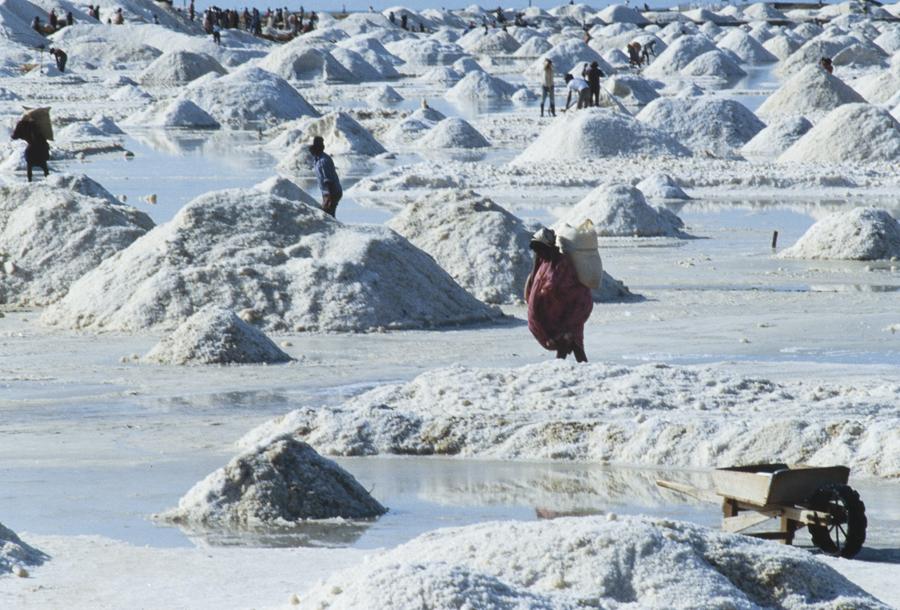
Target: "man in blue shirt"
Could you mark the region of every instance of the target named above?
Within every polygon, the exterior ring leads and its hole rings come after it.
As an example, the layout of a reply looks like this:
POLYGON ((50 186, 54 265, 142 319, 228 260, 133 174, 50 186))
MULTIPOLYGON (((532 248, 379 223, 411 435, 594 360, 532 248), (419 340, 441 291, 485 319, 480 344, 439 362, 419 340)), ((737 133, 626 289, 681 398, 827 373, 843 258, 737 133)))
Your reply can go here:
POLYGON ((322 210, 334 218, 337 206, 342 197, 342 188, 331 157, 324 152, 324 139, 320 136, 315 136, 309 150, 313 157, 313 165, 323 199, 322 210))

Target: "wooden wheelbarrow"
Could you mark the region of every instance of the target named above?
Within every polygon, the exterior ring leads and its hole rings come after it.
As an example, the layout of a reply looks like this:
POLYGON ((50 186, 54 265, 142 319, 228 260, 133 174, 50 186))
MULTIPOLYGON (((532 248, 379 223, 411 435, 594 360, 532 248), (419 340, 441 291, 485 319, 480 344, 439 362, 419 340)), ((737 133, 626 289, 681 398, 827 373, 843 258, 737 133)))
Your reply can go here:
POLYGON ((723 514, 723 532, 741 533, 770 519, 780 519, 780 529, 773 532, 752 532, 747 535, 791 544, 796 531, 804 526, 808 528, 814 545, 830 555, 851 558, 859 552, 865 540, 867 521, 864 504, 856 491, 847 485, 850 469, 844 466, 816 467, 805 465, 789 465, 778 463, 714 469, 712 476, 715 490, 706 490, 683 484, 661 480, 656 481, 659 486, 703 500, 721 501, 723 514))

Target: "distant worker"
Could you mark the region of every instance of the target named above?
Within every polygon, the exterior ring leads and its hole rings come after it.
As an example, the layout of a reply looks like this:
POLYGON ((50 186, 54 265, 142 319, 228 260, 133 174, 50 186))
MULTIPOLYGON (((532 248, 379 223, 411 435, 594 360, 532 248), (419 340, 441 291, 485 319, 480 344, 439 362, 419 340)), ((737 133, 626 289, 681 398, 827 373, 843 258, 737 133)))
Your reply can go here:
POLYGON ((394 12, 392 10, 389 14, 389 20, 391 23, 392 24, 396 25, 396 17, 394 12))
POLYGON ((64 73, 68 57, 66 53, 62 50, 58 48, 52 48, 52 46, 49 50, 49 54, 55 58, 56 63, 58 70, 62 73, 64 73))
POLYGON ((600 106, 600 79, 605 75, 599 67, 598 61, 593 61, 587 71, 587 81, 589 85, 590 93, 590 105, 595 106, 600 106))
POLYGON ((541 117, 544 117, 544 110, 545 102, 549 99, 549 116, 555 116, 555 101, 554 74, 552 60, 548 58, 544 61, 543 72, 542 90, 541 107, 541 117))
POLYGON ((320 136, 315 136, 309 150, 313 157, 314 163, 314 169, 323 200, 322 208, 325 213, 335 217, 336 209, 342 197, 342 188, 332 158, 324 150, 324 139, 320 136))
POLYGON ((570 74, 566 74, 564 78, 568 89, 566 105, 563 111, 567 111, 570 107, 572 103, 572 95, 575 94, 577 99, 577 109, 581 109, 590 106, 590 90, 588 82, 581 78, 574 77, 570 74))
POLYGON ((629 65, 632 67, 640 67, 642 63, 641 56, 640 52, 641 50, 639 43, 633 42, 627 45, 627 49, 629 58, 629 65))
POLYGON ((833 64, 831 58, 826 57, 822 57, 819 63, 821 68, 830 74, 833 74, 834 69, 833 64))
POLYGON ((74 16, 72 12, 68 11, 66 15, 66 22, 67 26, 71 26, 74 25, 74 16))
POLYGON ((48 23, 51 29, 55 31, 58 25, 58 17, 56 13, 55 9, 51 9, 48 15, 48 23))
POLYGON ((555 232, 545 227, 534 234, 529 245, 535 256, 532 270, 525 287, 525 298, 528 308, 528 328, 543 348, 556 352, 556 357, 563 360, 572 352, 577 362, 587 362, 584 346, 584 326, 592 311, 593 301, 591 290, 580 281, 574 263, 557 248, 555 232))
POLYGON ((408 28, 408 17, 406 14, 402 14, 404 15, 401 15, 401 28, 405 30, 409 29, 408 28))
POLYGON ((32 167, 42 168, 45 177, 49 175, 48 163, 50 155, 49 151, 48 134, 51 139, 52 135, 49 114, 49 108, 27 111, 14 128, 11 139, 25 141, 27 145, 24 155, 28 182, 32 182, 32 167))
POLYGON ((33 30, 42 35, 44 34, 40 19, 38 16, 35 16, 32 22, 31 26, 33 30))
POLYGON ((115 25, 120 25, 124 24, 124 15, 121 7, 116 9, 114 14, 113 23, 115 25))
POLYGON ((656 42, 653 38, 645 43, 642 49, 641 56, 642 63, 649 64, 651 55, 655 57, 656 56, 655 49, 655 44, 656 42))
POLYGON ((212 28, 212 36, 213 40, 216 45, 221 45, 221 29, 217 22, 212 28))

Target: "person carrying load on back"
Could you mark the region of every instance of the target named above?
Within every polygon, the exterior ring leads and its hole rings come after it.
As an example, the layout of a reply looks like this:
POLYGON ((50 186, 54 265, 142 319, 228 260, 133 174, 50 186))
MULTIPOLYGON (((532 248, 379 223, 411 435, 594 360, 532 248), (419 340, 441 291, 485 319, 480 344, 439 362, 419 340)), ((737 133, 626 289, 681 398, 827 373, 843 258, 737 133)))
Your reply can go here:
POLYGON ((828 73, 833 74, 834 67, 831 59, 827 57, 822 57, 819 63, 820 67, 828 73))
POLYGON ((627 44, 627 48, 629 57, 629 66, 639 68, 642 63, 640 52, 641 47, 640 47, 639 43, 634 42, 627 44))
POLYGON ((324 212, 334 217, 336 212, 336 208, 342 197, 342 188, 332 158, 324 152, 324 139, 320 136, 315 136, 309 150, 314 160, 314 169, 323 200, 322 208, 324 212))
POLYGON ((549 97, 549 116, 555 116, 555 101, 554 74, 552 60, 548 58, 544 61, 543 73, 541 107, 541 117, 544 117, 544 105, 549 97))
POLYGON ((545 349, 556 352, 556 357, 563 360, 572 352, 577 362, 587 362, 584 346, 584 326, 592 311, 593 301, 591 289, 581 282, 572 259, 557 247, 557 236, 553 230, 544 227, 533 235, 529 246, 535 256, 533 268, 525 286, 525 298, 528 308, 528 327, 532 334, 545 349))
POLYGON ((588 82, 581 78, 575 78, 570 74, 566 74, 564 78, 567 85, 568 91, 566 105, 563 111, 565 112, 570 108, 572 100, 572 94, 575 93, 577 97, 577 109, 588 107, 590 104, 590 90, 588 82))
POLYGON ((587 71, 586 75, 589 86, 590 94, 590 105, 595 106, 600 106, 600 81, 601 77, 605 76, 597 61, 593 61, 587 71))
POLYGON ((32 167, 38 167, 43 170, 45 177, 49 175, 48 161, 50 156, 48 140, 52 140, 53 136, 49 113, 49 108, 38 108, 36 109, 28 109, 16 125, 12 134, 12 140, 24 140, 27 144, 25 155, 26 169, 28 182, 32 182, 32 167))

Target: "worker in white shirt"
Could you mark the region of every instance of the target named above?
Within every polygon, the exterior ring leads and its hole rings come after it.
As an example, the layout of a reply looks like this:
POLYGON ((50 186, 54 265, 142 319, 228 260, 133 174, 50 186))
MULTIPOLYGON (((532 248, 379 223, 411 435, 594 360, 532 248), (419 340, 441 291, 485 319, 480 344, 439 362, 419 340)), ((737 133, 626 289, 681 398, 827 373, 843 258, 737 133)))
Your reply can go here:
POLYGON ((570 108, 572 99, 573 92, 577 97, 577 109, 581 109, 590 106, 590 89, 589 84, 585 79, 573 77, 571 74, 566 74, 564 78, 568 90, 567 99, 564 112, 570 108))

